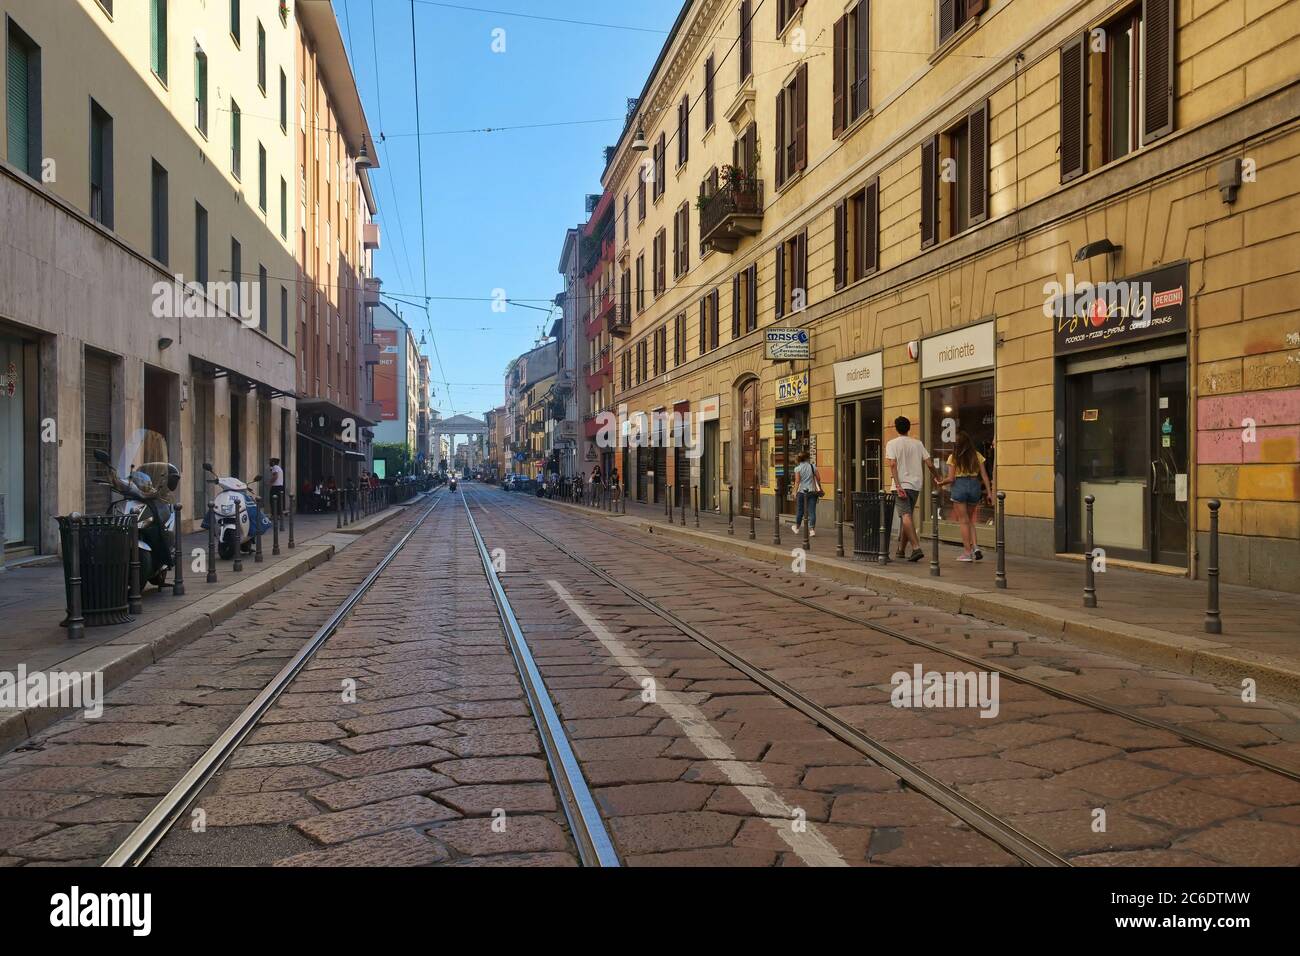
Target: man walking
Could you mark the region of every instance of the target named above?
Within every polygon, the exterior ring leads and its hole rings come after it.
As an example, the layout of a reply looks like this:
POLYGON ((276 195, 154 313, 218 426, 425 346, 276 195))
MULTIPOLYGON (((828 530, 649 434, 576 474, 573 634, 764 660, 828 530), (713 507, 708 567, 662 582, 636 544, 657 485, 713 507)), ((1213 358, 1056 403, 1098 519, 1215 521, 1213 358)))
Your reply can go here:
POLYGON ((923 443, 919 440, 909 436, 911 421, 903 415, 894 420, 898 436, 887 442, 885 454, 892 478, 893 489, 897 492, 897 507, 900 514, 900 551, 910 544, 912 549, 907 560, 914 562, 925 557, 914 525, 913 510, 920 498, 924 472, 927 468, 937 484, 941 479, 923 443))
POLYGON ((274 515, 282 514, 285 509, 285 498, 284 471, 278 458, 270 458, 270 465, 271 480, 270 499, 271 508, 274 515))

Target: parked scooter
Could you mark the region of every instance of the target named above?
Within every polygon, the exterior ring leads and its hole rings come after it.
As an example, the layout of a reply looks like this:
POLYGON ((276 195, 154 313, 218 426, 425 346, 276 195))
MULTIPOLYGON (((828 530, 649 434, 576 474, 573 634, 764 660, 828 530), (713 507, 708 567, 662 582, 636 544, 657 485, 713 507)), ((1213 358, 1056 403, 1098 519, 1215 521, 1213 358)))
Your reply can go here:
MULTIPOLYGON (((206 480, 220 489, 213 501, 217 522, 218 557, 225 561, 234 557, 236 547, 246 553, 252 550, 254 545, 254 529, 260 525, 262 535, 270 533, 272 526, 270 521, 258 506, 256 498, 251 491, 248 484, 234 476, 218 477, 211 464, 205 462, 203 467, 212 477, 206 480)), ((206 512, 202 524, 203 529, 208 529, 211 512, 206 512)), ((251 483, 262 482, 262 475, 256 475, 251 483)))
POLYGON ((128 479, 122 479, 113 471, 110 454, 102 449, 95 449, 94 458, 109 469, 109 479, 96 482, 108 487, 120 497, 111 502, 107 514, 137 515, 138 529, 138 546, 141 581, 151 583, 158 587, 165 587, 167 571, 172 568, 175 539, 175 509, 168 497, 179 485, 180 471, 170 463, 158 462, 131 467, 128 479), (157 487, 160 481, 164 488, 157 487))

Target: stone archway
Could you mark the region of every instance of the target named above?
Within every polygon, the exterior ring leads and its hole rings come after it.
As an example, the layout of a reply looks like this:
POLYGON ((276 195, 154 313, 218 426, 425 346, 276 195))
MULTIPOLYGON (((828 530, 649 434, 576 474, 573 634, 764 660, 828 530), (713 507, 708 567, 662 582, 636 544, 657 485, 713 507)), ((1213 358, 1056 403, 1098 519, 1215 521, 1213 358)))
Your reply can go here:
MULTIPOLYGON (((481 438, 484 443, 488 441, 490 430, 486 422, 464 415, 457 415, 447 419, 440 419, 432 423, 430 434, 430 449, 434 460, 431 464, 431 469, 436 470, 441 452, 441 439, 446 436, 451 440, 449 444, 449 457, 454 459, 456 437, 460 436, 481 438)), ((467 464, 470 471, 481 463, 479 451, 472 441, 467 447, 467 464)))
POLYGON ((738 376, 732 387, 731 443, 730 462, 731 485, 737 497, 737 513, 747 515, 752 511, 756 487, 761 484, 761 464, 759 452, 761 394, 759 377, 751 373, 738 376))

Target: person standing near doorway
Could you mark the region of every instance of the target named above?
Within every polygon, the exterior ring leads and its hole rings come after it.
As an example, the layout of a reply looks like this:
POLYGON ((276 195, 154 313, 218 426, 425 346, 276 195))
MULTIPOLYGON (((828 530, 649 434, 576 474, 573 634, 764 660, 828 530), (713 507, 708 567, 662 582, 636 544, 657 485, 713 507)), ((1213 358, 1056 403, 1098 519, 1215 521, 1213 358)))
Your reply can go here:
POLYGON ((270 465, 271 484, 270 493, 270 501, 272 513, 276 515, 283 513, 285 508, 285 496, 284 471, 278 458, 270 458, 270 465))
POLYGON ((914 522, 913 511, 920 497, 925 469, 928 469, 937 485, 943 481, 930 458, 928 451, 920 440, 910 437, 911 422, 906 416, 899 416, 895 421, 897 436, 886 443, 885 454, 892 479, 893 490, 897 493, 897 506, 900 516, 900 550, 912 549, 907 559, 913 562, 921 560, 924 556, 914 522))
POLYGON ((960 430, 957 435, 953 453, 947 459, 948 477, 946 482, 952 486, 950 492, 955 517, 959 525, 964 550, 957 560, 964 562, 983 559, 983 554, 977 543, 975 524, 975 518, 978 507, 986 493, 991 502, 994 497, 994 490, 986 469, 986 458, 977 451, 969 433, 960 430))
POLYGON ((791 529, 794 534, 800 533, 804 520, 808 522, 808 537, 815 537, 816 507, 820 489, 815 467, 807 451, 801 451, 798 456, 798 463, 794 471, 796 482, 796 522, 791 529))

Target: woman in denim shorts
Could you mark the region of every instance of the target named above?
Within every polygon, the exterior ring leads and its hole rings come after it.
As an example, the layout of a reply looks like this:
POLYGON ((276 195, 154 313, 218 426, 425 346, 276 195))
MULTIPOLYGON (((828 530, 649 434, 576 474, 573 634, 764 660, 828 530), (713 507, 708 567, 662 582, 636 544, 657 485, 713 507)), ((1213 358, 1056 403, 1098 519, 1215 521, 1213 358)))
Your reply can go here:
POLYGON ((990 502, 994 497, 994 491, 985 466, 985 459, 976 449, 968 433, 963 431, 957 433, 954 453, 947 458, 948 477, 945 483, 949 485, 954 514, 960 529, 964 550, 957 560, 964 562, 983 559, 983 554, 977 543, 975 525, 975 517, 978 506, 985 496, 985 488, 990 502))

